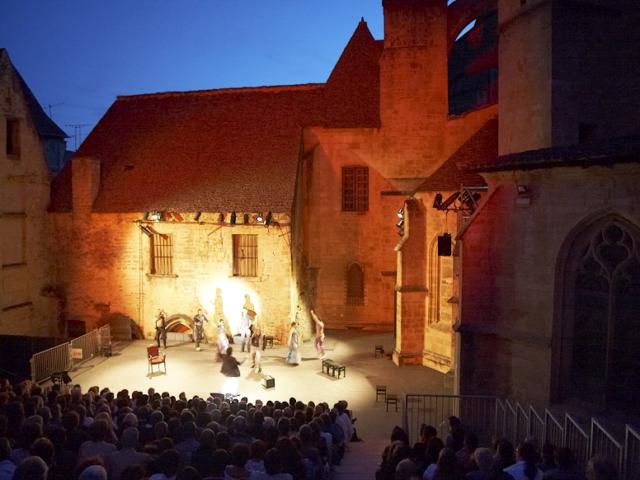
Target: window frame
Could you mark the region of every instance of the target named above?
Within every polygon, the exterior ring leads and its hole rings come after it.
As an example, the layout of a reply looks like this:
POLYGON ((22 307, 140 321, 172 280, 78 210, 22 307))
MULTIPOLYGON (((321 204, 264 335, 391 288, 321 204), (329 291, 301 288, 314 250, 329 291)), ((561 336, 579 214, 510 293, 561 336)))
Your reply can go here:
POLYGON ((363 306, 365 303, 365 277, 364 268, 358 262, 353 262, 347 267, 346 276, 346 304, 350 306, 363 306), (357 267, 358 271, 358 276, 357 280, 360 280, 356 286, 354 281, 355 276, 352 276, 352 272, 354 272, 357 267))
POLYGON ((150 246, 150 265, 149 269, 150 275, 157 276, 175 276, 173 266, 173 238, 172 234, 168 234, 152 231, 149 244, 150 246), (163 240, 160 242, 157 240, 163 240))
POLYGON ((238 277, 251 278, 258 277, 259 252, 258 247, 258 234, 232 234, 232 277, 238 277))
POLYGON ((369 171, 368 166, 356 165, 342 166, 341 191, 342 195, 341 200, 341 208, 343 212, 348 212, 365 213, 369 211, 369 171))
POLYGON ((11 117, 7 117, 5 120, 5 153, 8 157, 15 158, 20 158, 21 154, 21 122, 19 118, 11 117))

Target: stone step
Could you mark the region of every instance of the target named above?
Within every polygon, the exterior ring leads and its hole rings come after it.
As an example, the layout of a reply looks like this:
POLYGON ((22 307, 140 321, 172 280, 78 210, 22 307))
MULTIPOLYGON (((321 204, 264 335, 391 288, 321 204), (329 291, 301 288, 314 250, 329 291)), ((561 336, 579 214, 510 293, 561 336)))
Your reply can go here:
POLYGON ((340 465, 335 467, 332 476, 332 480, 359 480, 374 479, 380 462, 382 452, 388 443, 384 440, 373 439, 375 440, 364 440, 360 442, 349 442, 348 449, 340 465))

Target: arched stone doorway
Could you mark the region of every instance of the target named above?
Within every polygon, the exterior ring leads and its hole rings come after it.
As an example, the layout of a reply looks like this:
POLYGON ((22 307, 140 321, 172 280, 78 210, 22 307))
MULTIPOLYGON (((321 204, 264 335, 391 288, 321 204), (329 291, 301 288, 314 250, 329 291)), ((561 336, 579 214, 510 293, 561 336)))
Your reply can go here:
POLYGON ((576 229, 569 239, 563 252, 564 262, 559 272, 562 296, 556 320, 561 322, 557 331, 560 335, 555 341, 560 363, 558 388, 561 398, 575 398, 600 407, 628 410, 635 408, 640 401, 640 356, 637 352, 640 344, 640 228, 617 215, 609 215, 576 229))
MULTIPOLYGON (((174 337, 174 340, 189 341, 193 341, 193 318, 185 314, 178 313, 169 316, 167 320, 167 331, 170 336, 169 338, 174 337)), ((204 343, 208 343, 206 328, 203 332, 204 338, 204 343)))

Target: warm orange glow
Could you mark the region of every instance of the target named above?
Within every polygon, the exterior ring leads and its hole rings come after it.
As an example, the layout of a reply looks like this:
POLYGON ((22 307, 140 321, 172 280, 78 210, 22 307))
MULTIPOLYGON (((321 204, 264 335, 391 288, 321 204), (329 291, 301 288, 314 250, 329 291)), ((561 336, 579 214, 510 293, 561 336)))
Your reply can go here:
POLYGON ((222 275, 212 275, 211 279, 201 282, 198 288, 198 299, 202 307, 206 312, 209 319, 217 320, 218 316, 218 310, 222 310, 224 317, 227 321, 232 332, 235 333, 239 331, 242 309, 245 302, 245 295, 249 295, 257 313, 257 319, 259 322, 262 311, 260 298, 254 289, 249 286, 242 278, 232 277, 226 277, 222 275), (219 294, 219 298, 217 298, 217 289, 220 289, 219 294))

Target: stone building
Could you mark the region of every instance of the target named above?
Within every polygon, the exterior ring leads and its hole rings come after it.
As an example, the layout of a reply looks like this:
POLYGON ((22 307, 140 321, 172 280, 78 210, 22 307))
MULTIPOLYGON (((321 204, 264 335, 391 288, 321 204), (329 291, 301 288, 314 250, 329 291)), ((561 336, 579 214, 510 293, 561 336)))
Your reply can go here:
POLYGON ((58 316, 60 306, 48 274, 47 249, 43 241, 51 173, 48 167, 48 162, 55 164, 64 159, 66 134, 45 114, 27 85, 12 63, 6 49, 0 49, 0 248, 1 270, 0 309, 0 330, 3 334, 37 336, 53 335, 58 333, 56 321, 50 321, 58 316))
POLYGON ((361 20, 325 84, 153 94, 118 98, 53 186, 51 209, 52 236, 62 245, 54 265, 55 278, 66 295, 68 319, 85 320, 89 326, 115 315, 131 318, 148 334, 154 313, 160 307, 186 322, 199 304, 213 315, 215 290, 221 288, 225 316, 239 319, 244 292, 251 294, 268 329, 282 339, 289 321, 299 319, 308 333, 308 308, 314 306, 329 327, 397 331, 396 362, 421 363, 449 372, 453 364, 452 322, 455 315, 452 260, 436 258, 439 267, 429 269, 427 254, 438 234, 457 230, 456 216, 428 208, 437 190, 448 195, 460 189, 465 178, 455 165, 460 157, 488 147, 485 131, 495 125, 496 97, 487 78, 496 67, 490 56, 495 47, 495 28, 459 55, 454 40, 467 22, 479 16, 490 31, 495 4, 482 2, 469 9, 436 1, 417 2, 385 0, 385 41, 376 41, 361 20), (258 235, 257 274, 248 278, 233 272, 233 235, 258 235), (482 78, 454 91, 469 98, 454 101, 456 115, 450 115, 447 57, 460 57, 461 72, 475 62, 474 74, 482 78), (420 209, 424 226, 420 234, 415 219, 412 240, 406 243, 398 234, 396 214, 409 197, 420 209), (172 267, 167 273, 153 274, 155 236, 170 244, 172 267), (273 224, 266 229, 254 219, 260 213, 272 212, 273 224), (152 211, 160 214, 160 221, 149 221, 152 211), (428 287, 438 292, 437 297, 428 296, 428 287), (235 211, 236 225, 228 222, 235 211), (401 269, 398 256, 407 264, 401 269))
POLYGON ((631 2, 618 1, 606 2, 584 1, 580 2, 533 2, 517 7, 514 2, 500 2, 500 56, 499 147, 497 159, 476 158, 466 163, 465 172, 481 175, 489 186, 479 207, 466 221, 458 236, 461 312, 458 328, 460 339, 460 369, 458 379, 460 393, 496 393, 540 405, 561 402, 605 409, 636 411, 640 395, 640 357, 637 353, 640 328, 640 206, 640 148, 638 114, 640 105, 639 30, 640 10, 631 2))
POLYGON ((50 235, 58 246, 52 273, 55 285, 65 296, 67 317, 94 325, 116 315, 131 319, 149 335, 154 312, 161 307, 169 312, 177 328, 185 328, 198 305, 233 324, 239 317, 245 293, 249 294, 266 328, 282 339, 291 320, 300 320, 309 335, 308 308, 314 307, 329 327, 395 331, 394 361, 399 364, 420 364, 445 372, 456 372, 458 392, 500 394, 540 403, 573 397, 584 389, 594 403, 619 405, 617 393, 637 380, 637 357, 629 354, 637 327, 637 235, 637 113, 639 105, 637 8, 632 1, 471 0, 384 0, 385 39, 375 40, 362 20, 324 84, 120 96, 55 182, 50 209, 50 235), (460 31, 475 18, 476 26, 459 39, 460 31), (269 225, 257 219, 271 213, 269 225))

